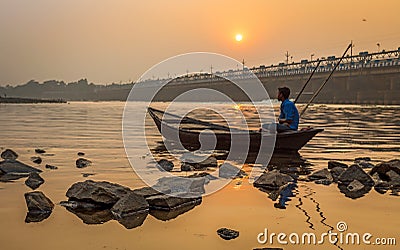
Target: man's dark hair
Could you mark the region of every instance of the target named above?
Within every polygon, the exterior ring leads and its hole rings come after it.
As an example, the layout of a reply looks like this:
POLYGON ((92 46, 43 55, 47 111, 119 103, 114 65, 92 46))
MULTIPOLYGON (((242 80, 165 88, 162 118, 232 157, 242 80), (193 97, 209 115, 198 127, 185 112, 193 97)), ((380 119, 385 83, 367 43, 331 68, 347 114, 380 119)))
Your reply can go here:
POLYGON ((282 88, 278 88, 279 93, 281 93, 285 99, 288 99, 290 95, 290 89, 287 87, 280 87, 282 88))

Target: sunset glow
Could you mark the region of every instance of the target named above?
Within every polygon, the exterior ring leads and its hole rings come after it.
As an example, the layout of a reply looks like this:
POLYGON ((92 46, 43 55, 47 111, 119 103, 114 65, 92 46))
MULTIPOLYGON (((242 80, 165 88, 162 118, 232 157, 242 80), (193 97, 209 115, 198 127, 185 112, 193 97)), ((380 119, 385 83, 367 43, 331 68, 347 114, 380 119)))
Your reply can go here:
POLYGON ((243 37, 242 34, 237 34, 235 38, 237 42, 238 40, 238 42, 242 41, 243 37))

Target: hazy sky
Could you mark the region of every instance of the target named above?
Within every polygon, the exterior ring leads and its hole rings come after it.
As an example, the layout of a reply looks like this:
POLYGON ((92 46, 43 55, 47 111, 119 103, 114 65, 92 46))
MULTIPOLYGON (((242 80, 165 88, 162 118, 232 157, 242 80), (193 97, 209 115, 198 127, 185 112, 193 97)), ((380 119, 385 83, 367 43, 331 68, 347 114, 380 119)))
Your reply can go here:
POLYGON ((377 43, 381 44, 381 49, 391 50, 400 47, 400 0, 394 0, 251 0, 247 1, 205 0, 140 0, 0 0, 0 85, 24 83, 31 79, 40 81, 52 79, 63 80, 67 82, 85 78, 95 83, 125 82, 139 78, 148 68, 169 57, 183 53, 201 51, 221 53, 241 61, 244 57, 247 66, 276 64, 285 60, 284 53, 288 50, 296 62, 304 58, 309 59, 312 53, 317 57, 341 54, 352 39, 355 44, 355 53, 362 51, 377 51, 377 43), (237 33, 243 34, 243 39, 240 43, 234 40, 237 33))

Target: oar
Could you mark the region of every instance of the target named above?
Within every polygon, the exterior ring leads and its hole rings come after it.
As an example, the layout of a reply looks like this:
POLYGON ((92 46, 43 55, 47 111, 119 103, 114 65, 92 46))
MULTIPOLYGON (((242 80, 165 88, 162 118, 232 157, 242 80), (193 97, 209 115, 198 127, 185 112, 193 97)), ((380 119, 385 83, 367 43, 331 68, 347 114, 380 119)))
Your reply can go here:
POLYGON ((300 114, 300 117, 304 114, 308 107, 313 101, 323 88, 329 80, 336 69, 346 55, 347 51, 352 47, 352 44, 349 44, 349 45, 338 62, 333 69, 328 77, 323 83, 318 90, 314 94, 311 99, 304 108, 300 114))
POLYGON ((296 103, 306 87, 310 81, 314 74, 318 68, 321 62, 318 58, 318 62, 317 65, 314 69, 312 73, 306 82, 303 86, 301 90, 294 101, 294 103, 296 103))

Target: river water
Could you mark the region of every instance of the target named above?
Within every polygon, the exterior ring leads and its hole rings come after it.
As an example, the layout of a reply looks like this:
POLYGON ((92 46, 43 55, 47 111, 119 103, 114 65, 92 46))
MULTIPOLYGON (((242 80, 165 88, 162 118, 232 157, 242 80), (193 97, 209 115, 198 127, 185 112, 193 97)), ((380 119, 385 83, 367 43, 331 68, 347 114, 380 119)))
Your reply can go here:
MULTIPOLYGON (((265 247, 282 247, 286 249, 339 249, 338 246, 327 243, 323 245, 298 245, 262 244, 257 241, 257 235, 265 230, 276 233, 309 232, 320 234, 334 228, 339 221, 347 222, 349 232, 370 233, 377 237, 398 237, 400 200, 395 193, 380 194, 373 189, 358 199, 347 198, 335 184, 328 186, 307 182, 299 182, 294 191, 295 196, 286 202, 285 209, 274 208, 274 202, 266 194, 253 187, 246 178, 234 180, 222 190, 203 198, 202 204, 174 218, 163 215, 148 215, 140 226, 129 229, 113 220, 96 224, 86 224, 76 215, 57 205, 49 218, 38 223, 25 223, 26 209, 24 193, 31 191, 24 183, 24 179, 0 183, 0 243, 3 249, 116 249, 250 249, 265 247), (224 241, 215 232, 222 227, 234 228, 241 233, 236 240, 224 241)), ((134 188, 145 186, 131 167, 125 152, 121 133, 124 102, 72 102, 67 104, 14 104, 0 105, 1 129, 1 149, 11 148, 19 154, 18 160, 43 170, 42 176, 46 181, 38 190, 43 191, 55 204, 66 199, 65 192, 73 183, 89 179, 110 181, 134 188), (83 152, 93 163, 90 167, 79 169, 75 167, 78 152, 83 152), (34 148, 46 149, 46 153, 42 155, 43 161, 40 165, 32 163, 30 158, 36 155, 34 148), (57 170, 44 169, 45 163, 57 166, 57 170)), ((348 164, 353 163, 356 157, 370 157, 373 164, 393 159, 400 158, 400 106, 313 105, 302 118, 300 127, 310 126, 326 129, 306 145, 295 158, 280 156, 270 164, 290 165, 297 161, 311 171, 326 168, 328 160, 338 160, 348 164)), ((214 108, 228 113, 243 110, 251 118, 252 110, 246 110, 246 104, 233 106, 215 103, 214 108)), ((160 145, 161 137, 154 125, 147 128, 149 146, 153 149, 160 145)), ((341 245, 342 249, 374 249, 378 246, 367 246, 341 245)), ((196 117, 213 121, 214 117, 200 112, 196 117)), ((144 157, 142 148, 137 148, 137 157, 144 157)), ((196 106, 195 103, 181 103, 182 107, 196 106)), ((252 164, 245 164, 244 171, 251 171, 252 164)), ((166 103, 154 103, 155 107, 164 108, 166 103)), ((166 157, 163 153, 158 152, 157 157, 166 157)), ((149 117, 148 123, 153 124, 149 117)))

